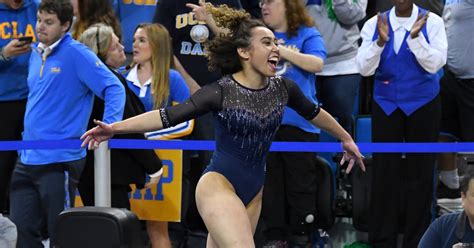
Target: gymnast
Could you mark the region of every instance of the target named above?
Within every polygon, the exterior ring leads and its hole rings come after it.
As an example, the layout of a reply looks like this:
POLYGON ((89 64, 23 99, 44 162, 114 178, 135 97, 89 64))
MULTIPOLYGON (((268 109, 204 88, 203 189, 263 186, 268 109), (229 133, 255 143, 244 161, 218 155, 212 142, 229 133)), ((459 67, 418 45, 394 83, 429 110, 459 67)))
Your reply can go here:
POLYGON ((206 247, 255 247, 253 236, 260 215, 266 156, 274 136, 282 120, 284 106, 289 106, 315 125, 341 140, 344 154, 341 162, 348 161, 348 172, 356 162, 364 170, 363 156, 349 134, 339 125, 335 119, 317 105, 307 100, 294 82, 275 75, 277 65, 280 58, 278 43, 273 33, 259 20, 251 19, 249 14, 240 10, 233 10, 224 6, 212 7, 210 12, 218 25, 229 30, 227 34, 217 36, 206 45, 209 69, 221 71, 224 76, 216 82, 203 87, 194 94, 184 103, 170 107, 149 112, 112 124, 96 121, 97 126, 83 134, 82 146, 91 149, 97 148, 100 142, 110 139, 114 134, 140 133, 169 127, 212 111, 215 124, 216 149, 210 163, 199 180, 196 190, 196 201, 199 212, 209 232, 206 247))

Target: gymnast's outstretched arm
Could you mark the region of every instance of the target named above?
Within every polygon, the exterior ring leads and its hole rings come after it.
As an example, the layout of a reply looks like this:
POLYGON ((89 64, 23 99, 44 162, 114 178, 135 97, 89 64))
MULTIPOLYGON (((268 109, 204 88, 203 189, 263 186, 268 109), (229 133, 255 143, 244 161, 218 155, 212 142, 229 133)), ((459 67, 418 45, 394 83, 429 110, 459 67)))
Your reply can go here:
POLYGON ((199 90, 183 103, 167 108, 159 109, 141 114, 122 121, 109 124, 96 120, 93 121, 98 125, 88 131, 81 136, 81 140, 83 140, 82 147, 86 146, 90 149, 94 149, 98 147, 99 143, 112 138, 115 134, 138 133, 142 133, 169 127, 200 116, 210 111, 220 110, 222 99, 221 87, 216 83, 204 87, 199 90))

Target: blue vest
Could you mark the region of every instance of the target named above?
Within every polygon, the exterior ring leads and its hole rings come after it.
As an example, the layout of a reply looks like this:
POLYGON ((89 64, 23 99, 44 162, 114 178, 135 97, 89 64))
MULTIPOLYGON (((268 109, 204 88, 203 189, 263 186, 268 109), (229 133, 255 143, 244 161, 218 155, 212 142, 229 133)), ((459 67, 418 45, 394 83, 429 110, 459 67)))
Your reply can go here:
MULTIPOLYGON (((407 30, 398 54, 395 53, 393 45, 395 40, 392 38, 387 42, 381 55, 381 59, 378 67, 375 73, 374 92, 374 99, 381 107, 388 116, 399 107, 407 116, 408 116, 435 98, 439 92, 439 75, 427 72, 418 62, 415 56, 410 50, 406 41, 410 34, 407 30)), ((386 12, 389 28, 389 37, 394 37, 394 33, 389 18, 389 11, 386 12)), ((428 43, 430 43, 427 33, 425 24, 421 31, 424 35, 428 43)), ((377 28, 373 37, 373 41, 377 40, 378 36, 377 28)), ((426 10, 419 8, 419 13, 425 14, 426 10)))

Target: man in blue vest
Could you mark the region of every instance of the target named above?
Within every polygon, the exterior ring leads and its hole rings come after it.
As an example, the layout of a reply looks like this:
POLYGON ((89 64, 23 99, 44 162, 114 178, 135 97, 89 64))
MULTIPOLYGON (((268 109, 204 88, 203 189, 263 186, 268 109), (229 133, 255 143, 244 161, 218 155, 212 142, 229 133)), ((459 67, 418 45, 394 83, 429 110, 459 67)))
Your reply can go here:
MULTIPOLYGON (((361 33, 363 42, 358 51, 357 62, 360 73, 364 76, 375 75, 372 112, 372 142, 436 142, 439 131, 441 112, 439 93, 439 78, 438 71, 446 64, 447 50, 447 40, 443 20, 434 13, 430 13, 414 4, 412 0, 394 0, 395 6, 388 11, 377 15, 366 22, 361 33)), ((374 171, 372 185, 369 224, 369 241, 373 247, 396 247, 398 231, 404 234, 403 247, 416 247, 431 219, 432 188, 433 182, 433 170, 436 154, 407 153, 404 161, 401 153, 374 153, 373 158, 374 171)))
MULTIPOLYGON (((78 139, 86 129, 92 109, 94 94, 105 100, 103 120, 109 123, 121 120, 125 101, 124 88, 120 82, 90 49, 76 41, 67 33, 72 23, 73 9, 70 0, 42 0, 37 13, 36 32, 39 43, 34 45, 29 62, 27 83, 29 90, 24 121, 23 140, 53 140, 78 139)), ((21 150, 12 177, 10 215, 12 221, 16 224, 18 232, 17 248, 42 248, 41 225, 46 224, 51 240, 55 238, 54 227, 58 214, 65 208, 70 207, 74 195, 68 183, 75 184, 84 165, 86 153, 85 149, 67 149, 45 150, 21 150)))

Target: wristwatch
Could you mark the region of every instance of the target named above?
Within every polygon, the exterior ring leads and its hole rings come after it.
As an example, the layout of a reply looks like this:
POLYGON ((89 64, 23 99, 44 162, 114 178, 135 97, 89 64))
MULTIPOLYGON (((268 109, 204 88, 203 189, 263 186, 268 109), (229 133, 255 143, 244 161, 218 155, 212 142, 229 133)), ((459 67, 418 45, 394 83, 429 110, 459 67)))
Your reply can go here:
POLYGON ((0 47, 0 61, 4 62, 2 61, 7 61, 10 59, 6 57, 5 57, 3 53, 3 47, 0 47))

